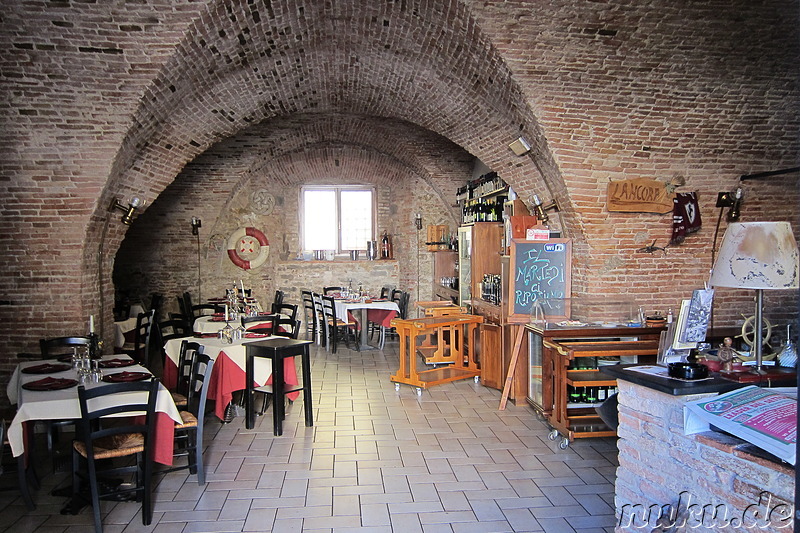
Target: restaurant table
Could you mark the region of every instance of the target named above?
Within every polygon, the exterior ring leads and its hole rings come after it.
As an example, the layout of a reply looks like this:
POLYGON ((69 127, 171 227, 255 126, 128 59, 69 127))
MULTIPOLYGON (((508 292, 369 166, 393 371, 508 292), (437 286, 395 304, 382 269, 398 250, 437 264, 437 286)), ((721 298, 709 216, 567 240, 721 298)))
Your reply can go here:
MULTIPOLYGON (((30 374, 22 372, 25 368, 46 363, 58 364, 57 359, 32 361, 19 364, 12 375, 7 388, 7 394, 11 404, 17 404, 17 412, 8 428, 8 438, 13 456, 21 456, 26 450, 24 423, 39 421, 79 419, 81 414, 77 385, 59 390, 37 391, 23 389, 22 384, 48 377, 77 380, 77 371, 71 367, 67 370, 50 374, 30 374)), ((154 460, 160 464, 171 465, 173 461, 174 427, 176 422, 181 422, 181 416, 168 390, 160 384, 156 407, 157 414, 154 438, 155 445, 154 460)), ((150 372, 139 364, 120 368, 103 368, 103 376, 121 372, 150 372)), ((131 359, 126 355, 105 355, 101 360, 122 359, 131 359)), ((89 382, 84 386, 88 388, 102 386, 103 382, 95 384, 89 382)))
POLYGON ((132 343, 134 342, 135 332, 137 321, 137 317, 134 317, 119 321, 114 322, 114 348, 122 348, 127 342, 132 343))
MULTIPOLYGON (((225 411, 233 396, 233 392, 246 389, 246 343, 273 338, 269 336, 255 336, 251 338, 244 338, 231 344, 224 343, 216 338, 181 338, 168 340, 164 347, 166 355, 163 373, 163 384, 173 390, 177 384, 178 364, 182 340, 197 342, 204 347, 204 353, 215 360, 208 395, 209 399, 215 400, 215 413, 220 420, 225 420, 225 411)), ((267 359, 256 360, 254 379, 256 385, 261 386, 271 383, 271 362, 267 359)), ((285 381, 286 385, 298 385, 294 359, 287 359, 284 368, 285 381)), ((299 396, 299 391, 286 396, 293 401, 299 396)))
MULTIPOLYGON (((226 322, 218 317, 209 315, 198 317, 195 321, 193 327, 193 332, 197 335, 210 335, 217 334, 219 330, 225 326, 226 322)), ((258 321, 248 322, 246 326, 246 330, 267 326, 271 327, 273 314, 263 314, 263 321, 258 321)), ((232 328, 238 328, 241 324, 241 318, 234 320, 229 321, 232 328)))
POLYGON ((334 299, 335 309, 337 318, 346 322, 348 321, 348 313, 351 311, 358 311, 359 317, 358 321, 361 329, 359 344, 359 350, 376 349, 368 344, 368 334, 366 325, 370 321, 390 327, 391 320, 397 316, 399 312, 399 307, 397 303, 389 300, 354 301, 342 299, 334 299))

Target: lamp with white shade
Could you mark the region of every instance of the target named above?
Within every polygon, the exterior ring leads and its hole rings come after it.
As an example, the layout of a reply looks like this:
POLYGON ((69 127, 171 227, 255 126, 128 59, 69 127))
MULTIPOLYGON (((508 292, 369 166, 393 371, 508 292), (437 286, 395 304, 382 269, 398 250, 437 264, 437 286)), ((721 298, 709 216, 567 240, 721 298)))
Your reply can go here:
POLYGON ((709 286, 756 290, 755 328, 753 351, 755 358, 755 372, 762 373, 763 340, 762 335, 763 290, 774 290, 799 289, 798 247, 789 222, 749 222, 747 223, 731 223, 727 229, 714 264, 709 282, 709 286))

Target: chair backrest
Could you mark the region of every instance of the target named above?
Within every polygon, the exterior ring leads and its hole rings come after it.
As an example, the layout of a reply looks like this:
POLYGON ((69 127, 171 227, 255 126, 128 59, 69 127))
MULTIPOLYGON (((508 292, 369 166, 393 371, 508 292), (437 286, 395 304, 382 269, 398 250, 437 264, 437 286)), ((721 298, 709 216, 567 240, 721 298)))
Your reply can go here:
POLYGON ((203 345, 193 341, 182 340, 178 360, 178 372, 177 377, 176 392, 188 396, 189 383, 192 366, 192 362, 196 353, 203 353, 204 349, 203 345))
POLYGON ((307 290, 301 290, 301 296, 303 305, 304 313, 304 320, 306 324, 306 328, 309 333, 314 326, 314 305, 313 301, 312 292, 307 290))
POLYGON ((158 323, 158 326, 162 341, 166 342, 166 340, 183 336, 188 336, 192 334, 191 328, 186 320, 182 319, 170 319, 158 323))
POLYGON ((156 322, 160 318, 162 305, 163 305, 163 296, 161 293, 153 292, 151 296, 150 304, 149 309, 154 310, 154 315, 156 322))
POLYGON ((400 300, 398 307, 400 308, 399 315, 401 319, 407 319, 408 306, 410 298, 410 293, 404 290, 401 295, 400 300))
POLYGON ((268 315, 248 316, 243 316, 240 318, 242 327, 243 327, 247 330, 256 332, 271 333, 273 329, 273 322, 276 315, 273 313, 268 315), (252 324, 255 323, 262 323, 259 325, 248 327, 248 324, 252 324))
POLYGON ((224 305, 208 304, 197 304, 192 306, 192 312, 191 316, 196 319, 202 316, 212 315, 215 313, 219 313, 224 312, 224 305))
POLYGON ((185 309, 184 314, 188 315, 193 321, 194 317, 193 308, 193 303, 191 297, 191 295, 188 291, 183 293, 182 297, 184 302, 185 309))
POLYGON ((40 339, 40 349, 42 358, 49 358, 71 352, 72 347, 88 346, 90 342, 89 337, 79 336, 68 336, 46 339, 40 339))
POLYGON ((274 336, 280 336, 295 339, 297 339, 299 333, 301 321, 297 319, 293 320, 281 315, 275 315, 274 317, 271 331, 274 336))
POLYGON ((94 441, 116 435, 134 434, 139 433, 144 437, 144 449, 152 455, 154 447, 149 443, 155 426, 155 412, 156 400, 159 388, 159 381, 155 378, 143 381, 106 384, 89 388, 79 385, 78 396, 82 416, 76 420, 78 439, 86 444, 87 458, 91 464, 94 460, 94 441), (112 417, 111 423, 103 424, 103 418, 112 417), (126 416, 131 418, 120 419, 119 416, 126 416), (143 420, 140 415, 145 412, 143 420))
POLYGON ((284 292, 280 290, 276 290, 273 302, 271 306, 271 312, 273 313, 280 312, 277 310, 283 302, 285 297, 284 292))
POLYGON ((282 303, 272 313, 278 313, 287 317, 291 320, 289 321, 293 323, 297 316, 298 311, 298 307, 296 304, 282 303))
POLYGON ((381 289, 380 295, 379 299, 388 299, 390 295, 391 291, 391 288, 387 286, 383 286, 381 289))
POLYGON ((399 289, 393 289, 390 296, 390 300, 396 302, 399 306, 400 301, 403 291, 399 289))
MULTIPOLYGON (((181 315, 187 317, 187 319, 191 320, 191 309, 187 310, 185 301, 183 296, 176 296, 177 301, 181 315)), ((170 316, 173 314, 171 312, 170 316)))
POLYGON ((187 410, 196 416, 199 423, 205 412, 205 407, 207 400, 208 389, 212 372, 214 361, 210 356, 204 353, 201 345, 200 350, 195 351, 190 362, 190 372, 187 393, 187 410))
POLYGON ((317 333, 321 336, 321 340, 327 343, 327 337, 328 333, 327 329, 322 297, 321 295, 315 292, 312 292, 313 310, 315 323, 317 324, 317 333))
POLYGON ((151 343, 150 342, 152 330, 152 326, 154 322, 154 309, 137 315, 137 323, 134 338, 134 357, 139 363, 147 364, 150 360, 151 343))
POLYGON ((342 287, 336 286, 329 286, 327 287, 323 287, 323 294, 328 295, 334 293, 338 293, 342 291, 342 287))
POLYGON ((334 324, 336 319, 335 306, 335 302, 334 297, 326 295, 321 295, 322 303, 322 307, 324 315, 324 320, 328 323, 330 323, 330 320, 334 320, 334 324))

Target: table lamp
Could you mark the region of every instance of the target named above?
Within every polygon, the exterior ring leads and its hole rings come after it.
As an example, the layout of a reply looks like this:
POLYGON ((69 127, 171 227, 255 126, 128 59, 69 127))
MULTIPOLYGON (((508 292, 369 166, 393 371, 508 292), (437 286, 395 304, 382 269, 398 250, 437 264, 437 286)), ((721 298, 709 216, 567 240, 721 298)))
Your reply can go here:
POLYGON ((764 374, 762 367, 763 345, 762 330, 763 290, 798 289, 798 247, 789 222, 749 222, 729 224, 720 247, 708 284, 715 287, 726 287, 744 289, 752 289, 756 291, 755 325, 753 349, 755 360, 755 373, 764 374))

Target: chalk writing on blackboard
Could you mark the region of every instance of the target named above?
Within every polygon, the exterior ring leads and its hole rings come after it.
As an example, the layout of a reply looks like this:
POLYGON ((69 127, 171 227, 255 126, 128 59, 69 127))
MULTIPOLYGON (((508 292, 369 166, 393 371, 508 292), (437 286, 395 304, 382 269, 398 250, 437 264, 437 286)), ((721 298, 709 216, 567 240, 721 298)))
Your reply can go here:
POLYGON ((545 241, 514 241, 513 259, 514 277, 511 297, 513 301, 512 314, 527 318, 534 306, 543 306, 546 316, 559 316, 568 314, 568 299, 570 295, 571 241, 564 239, 545 241))

